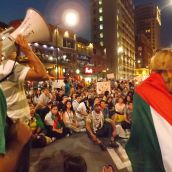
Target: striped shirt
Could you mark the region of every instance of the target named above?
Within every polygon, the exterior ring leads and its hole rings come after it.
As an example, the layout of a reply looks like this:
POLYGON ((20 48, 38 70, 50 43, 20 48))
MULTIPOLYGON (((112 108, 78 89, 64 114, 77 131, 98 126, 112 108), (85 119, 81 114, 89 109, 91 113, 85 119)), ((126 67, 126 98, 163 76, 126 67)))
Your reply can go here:
MULTIPOLYGON (((25 93, 24 86, 24 82, 27 74, 30 68, 22 65, 16 62, 13 74, 9 76, 6 80, 1 83, 0 82, 0 86, 3 91, 6 98, 7 104, 7 115, 14 120, 21 119, 24 121, 30 117, 30 111, 29 107, 25 93)), ((14 64, 14 61, 10 60, 6 60, 2 62, 0 66, 0 78, 2 78, 2 76, 6 76, 9 72, 10 73, 14 64)))

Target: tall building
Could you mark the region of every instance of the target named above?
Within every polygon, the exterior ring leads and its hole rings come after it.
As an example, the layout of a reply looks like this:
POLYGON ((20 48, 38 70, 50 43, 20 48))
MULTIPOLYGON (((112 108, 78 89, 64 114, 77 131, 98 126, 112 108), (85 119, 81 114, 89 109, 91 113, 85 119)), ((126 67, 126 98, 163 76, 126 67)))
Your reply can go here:
POLYGON ((134 24, 134 9, 133 0, 90 0, 91 7, 91 11, 92 41, 94 44, 99 45, 104 48, 104 52, 106 52, 107 61, 109 72, 113 72, 117 79, 127 79, 133 77, 135 64, 135 47, 134 24))
POLYGON ((136 37, 135 35, 135 41, 136 45, 135 43, 136 51, 135 49, 136 64, 136 68, 148 68, 150 63, 150 60, 153 54, 153 50, 152 49, 150 40, 144 35, 146 34, 140 33, 135 33, 136 37))
POLYGON ((142 5, 136 6, 135 11, 135 15, 136 31, 137 35, 139 33, 143 33, 148 38, 151 43, 152 50, 154 51, 160 48, 160 34, 161 18, 161 14, 160 10, 158 6, 154 4, 146 4, 142 5))

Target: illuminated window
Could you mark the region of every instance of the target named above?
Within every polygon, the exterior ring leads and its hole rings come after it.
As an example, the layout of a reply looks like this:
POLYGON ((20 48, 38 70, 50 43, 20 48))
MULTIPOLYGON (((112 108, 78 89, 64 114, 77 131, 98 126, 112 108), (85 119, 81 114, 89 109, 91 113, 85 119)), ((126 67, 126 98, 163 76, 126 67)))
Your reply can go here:
POLYGON ((67 38, 69 37, 69 33, 70 32, 66 31, 65 30, 64 37, 68 37, 67 38))
POLYGON ((152 30, 148 29, 144 31, 147 33, 150 33, 151 31, 152 30))
POLYGON ((103 29, 103 25, 101 23, 100 28, 101 31, 103 29))
POLYGON ((100 8, 99 9, 99 13, 102 13, 103 11, 102 7, 100 8))
POLYGON ((99 5, 102 5, 102 0, 99 0, 99 5))
POLYGON ((119 38, 119 32, 117 32, 117 38, 119 38))
POLYGON ((104 46, 104 44, 101 40, 100 45, 103 46, 104 46))
POLYGON ((103 33, 100 33, 100 38, 103 38, 103 33))
POLYGON ((99 21, 103 21, 103 16, 100 16, 99 19, 99 21))

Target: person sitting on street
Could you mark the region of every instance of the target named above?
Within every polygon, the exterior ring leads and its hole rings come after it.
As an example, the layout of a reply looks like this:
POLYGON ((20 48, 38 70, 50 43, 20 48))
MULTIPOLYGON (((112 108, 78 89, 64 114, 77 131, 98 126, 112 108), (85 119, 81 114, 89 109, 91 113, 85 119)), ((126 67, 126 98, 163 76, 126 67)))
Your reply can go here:
POLYGON ((86 127, 88 136, 97 144, 101 147, 102 150, 106 150, 106 146, 104 144, 99 138, 100 137, 111 137, 110 142, 108 146, 110 147, 117 148, 118 146, 118 145, 115 141, 116 134, 116 130, 113 129, 112 125, 110 125, 110 123, 105 122, 103 114, 101 110, 101 108, 99 104, 97 104, 94 106, 94 110, 88 116, 86 120, 86 127))
POLYGON ((74 112, 72 110, 72 105, 70 100, 69 99, 66 103, 66 108, 63 114, 63 119, 64 123, 67 128, 71 129, 72 133, 73 131, 76 132, 80 132, 82 131, 76 119, 74 112))
POLYGON ((65 126, 63 122, 61 114, 58 112, 58 108, 57 105, 52 105, 51 110, 46 116, 44 122, 45 120, 46 127, 48 131, 47 135, 52 138, 60 139, 61 138, 67 135, 68 134, 70 134, 68 129, 65 126))
POLYGON ((39 115, 35 113, 35 107, 33 103, 31 103, 29 104, 30 108, 30 113, 31 117, 28 124, 32 131, 32 147, 36 147, 35 148, 39 147, 43 147, 52 142, 53 142, 53 139, 49 138, 51 137, 46 136, 47 132, 44 124, 42 120, 39 115))

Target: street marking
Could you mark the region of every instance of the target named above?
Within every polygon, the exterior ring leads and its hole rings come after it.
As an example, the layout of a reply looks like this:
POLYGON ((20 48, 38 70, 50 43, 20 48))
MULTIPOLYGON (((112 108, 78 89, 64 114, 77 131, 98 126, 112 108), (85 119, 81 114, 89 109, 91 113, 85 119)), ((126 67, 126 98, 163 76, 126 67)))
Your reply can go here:
POLYGON ((118 148, 115 150, 111 148, 112 149, 108 148, 107 150, 113 161, 118 170, 123 170, 121 169, 128 168, 126 169, 130 172, 132 172, 131 162, 130 162, 127 154, 125 150, 118 141, 119 148, 118 148))
POLYGON ((122 161, 121 160, 116 152, 112 149, 110 149, 108 148, 107 150, 109 153, 112 159, 118 170, 120 170, 124 168, 125 168, 122 161))

